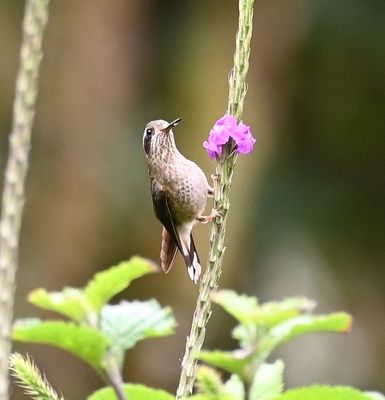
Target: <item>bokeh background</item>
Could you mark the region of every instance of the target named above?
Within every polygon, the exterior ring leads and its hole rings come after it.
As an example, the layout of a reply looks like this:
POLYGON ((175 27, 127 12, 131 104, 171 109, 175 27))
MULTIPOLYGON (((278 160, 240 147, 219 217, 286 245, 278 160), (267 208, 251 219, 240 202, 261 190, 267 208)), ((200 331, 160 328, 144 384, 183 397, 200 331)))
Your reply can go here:
MULTIPOLYGON (((262 302, 303 294, 318 301, 320 313, 344 309, 354 315, 354 328, 349 335, 313 335, 298 339, 274 355, 285 359, 287 386, 315 383, 350 384, 366 390, 385 390, 384 302, 385 226, 385 2, 381 0, 293 0, 256 0, 252 51, 244 118, 259 141, 251 155, 239 159, 234 179, 222 286, 257 296, 262 302)), ((153 216, 145 161, 141 146, 143 127, 150 120, 184 118, 174 133, 181 152, 201 165, 209 177, 214 168, 201 145, 216 119, 225 113, 227 102, 227 78, 231 67, 237 21, 237 3, 229 0, 191 1, 66 0, 52 2, 46 35, 25 208, 17 284, 15 317, 48 316, 25 302, 28 291, 42 286, 51 290, 83 285, 94 273, 136 254, 158 260, 161 228, 153 216)), ((174 391, 194 305, 197 288, 189 280, 180 257, 168 276, 158 274, 136 281, 120 298, 155 298, 174 309, 179 325, 174 336, 141 343, 128 354, 124 379, 174 391)), ((23 1, 2 0, 0 6, 0 168, 5 165, 21 34, 23 1)), ((15 344, 16 349, 30 352, 53 385, 68 398, 81 399, 103 384, 82 362, 56 349, 15 344)), ((234 322, 217 307, 210 322, 205 348, 233 348, 229 333, 234 322)), ((202 260, 206 259, 209 227, 198 226, 195 235, 202 260)), ((13 387, 13 399, 24 397, 13 387)))

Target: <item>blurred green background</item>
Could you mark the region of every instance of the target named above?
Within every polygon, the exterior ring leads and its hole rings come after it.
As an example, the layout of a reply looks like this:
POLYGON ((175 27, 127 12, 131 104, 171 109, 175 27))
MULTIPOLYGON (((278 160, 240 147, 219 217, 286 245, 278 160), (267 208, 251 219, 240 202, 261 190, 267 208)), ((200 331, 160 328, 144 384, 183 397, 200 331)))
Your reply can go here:
MULTIPOLYGON (((244 122, 250 125, 258 141, 252 154, 238 160, 233 187, 226 256, 221 285, 258 296, 261 302, 303 294, 317 300, 320 312, 347 310, 356 318, 351 335, 314 335, 299 339, 275 354, 287 362, 286 379, 289 386, 313 383, 337 383, 384 391, 385 249, 385 2, 381 0, 293 0, 257 0, 255 5, 254 32, 244 122)), ((46 35, 24 217, 14 316, 49 316, 27 304, 26 295, 32 289, 43 286, 51 290, 84 285, 92 274, 135 254, 158 260, 161 228, 153 216, 146 166, 141 144, 144 126, 149 120, 183 118, 175 133, 179 150, 202 166, 209 177, 214 168, 201 144, 215 121, 225 113, 227 102, 227 76, 231 68, 238 14, 235 0, 190 1, 67 0, 52 2, 46 35)), ((123 298, 155 298, 174 309, 179 325, 174 336, 142 343, 128 355, 124 379, 174 391, 197 291, 188 278, 180 256, 168 276, 158 274, 138 280, 124 293, 123 298)), ((5 164, 18 59, 24 1, 2 0, 0 6, 0 94, 1 170, 5 164)), ((81 399, 103 384, 82 362, 56 349, 15 344, 16 349, 30 352, 56 389, 63 392, 66 398, 81 399)), ((216 307, 209 326, 206 348, 235 346, 229 334, 233 321, 216 307)), ((195 228, 196 242, 203 261, 207 255, 208 225, 195 228)), ((15 399, 23 396, 13 388, 15 399)))

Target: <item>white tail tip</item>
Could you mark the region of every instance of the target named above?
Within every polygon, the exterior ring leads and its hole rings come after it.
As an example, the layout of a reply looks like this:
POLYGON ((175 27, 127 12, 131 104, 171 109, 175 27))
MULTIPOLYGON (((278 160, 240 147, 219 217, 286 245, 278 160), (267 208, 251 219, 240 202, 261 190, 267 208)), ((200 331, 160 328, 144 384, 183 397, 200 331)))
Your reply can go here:
POLYGON ((191 265, 187 268, 190 279, 196 284, 197 284, 200 276, 201 274, 201 266, 199 263, 198 258, 196 253, 195 251, 193 260, 192 265, 191 265))

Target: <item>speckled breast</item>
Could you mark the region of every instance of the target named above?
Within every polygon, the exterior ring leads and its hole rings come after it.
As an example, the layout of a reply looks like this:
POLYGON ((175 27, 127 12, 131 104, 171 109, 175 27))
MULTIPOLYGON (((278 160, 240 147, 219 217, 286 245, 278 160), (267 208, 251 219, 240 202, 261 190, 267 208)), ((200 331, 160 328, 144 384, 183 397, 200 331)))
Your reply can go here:
POLYGON ((181 184, 176 186, 174 190, 170 191, 169 198, 170 202, 169 206, 175 222, 180 223, 192 221, 201 215, 205 207, 207 197, 205 192, 201 188, 196 186, 194 181, 189 180, 184 180, 181 184))
POLYGON ((201 169, 193 162, 180 155, 171 154, 164 151, 162 153, 158 153, 152 157, 149 163, 150 169, 150 174, 157 183, 160 189, 166 192, 170 210, 175 224, 179 224, 192 221, 201 215, 205 207, 207 199, 208 183, 206 177, 201 169))
POLYGON ((187 170, 174 170, 172 176, 174 178, 166 183, 169 201, 170 210, 176 223, 180 223, 192 221, 202 214, 206 204, 207 198, 207 188, 208 186, 206 178, 202 171, 195 165, 189 165, 187 170))

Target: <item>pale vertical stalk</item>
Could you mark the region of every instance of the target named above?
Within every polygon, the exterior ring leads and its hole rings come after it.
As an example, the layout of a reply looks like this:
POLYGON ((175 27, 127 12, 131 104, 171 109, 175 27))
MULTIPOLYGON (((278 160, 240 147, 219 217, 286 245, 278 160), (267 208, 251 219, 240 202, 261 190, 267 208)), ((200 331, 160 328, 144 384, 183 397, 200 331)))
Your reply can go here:
POLYGON ((12 129, 9 141, 9 154, 5 172, 4 186, 2 200, 2 210, 0 224, 0 400, 8 400, 8 365, 11 346, 10 338, 13 312, 13 299, 15 287, 15 276, 17 267, 19 236, 24 201, 25 181, 28 165, 28 159, 35 105, 37 94, 37 87, 39 68, 42 57, 42 41, 44 29, 48 18, 48 8, 49 0, 27 0, 25 10, 23 25, 23 36, 20 55, 20 64, 16 84, 16 90, 13 111, 12 129))
MULTIPOLYGON (((219 280, 222 270, 222 264, 225 247, 225 230, 230 203, 229 196, 233 173, 237 157, 234 151, 234 143, 230 142, 223 150, 222 156, 217 159, 216 170, 216 175, 218 179, 214 199, 214 207, 221 213, 221 217, 216 219, 212 225, 210 236, 210 243, 209 256, 205 273, 200 284, 197 302, 192 322, 190 333, 187 338, 185 352, 182 362, 180 379, 176 396, 179 400, 191 395, 196 377, 196 355, 201 350, 204 340, 207 326, 211 313, 211 294, 217 290, 219 280)), ((234 55, 234 65, 229 78, 229 98, 227 112, 240 120, 243 110, 244 101, 247 90, 246 79, 249 65, 250 45, 252 34, 253 8, 254 0, 239 0, 239 24, 236 39, 236 49, 234 55)))

